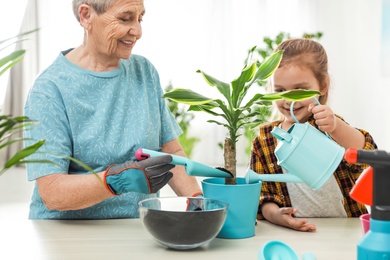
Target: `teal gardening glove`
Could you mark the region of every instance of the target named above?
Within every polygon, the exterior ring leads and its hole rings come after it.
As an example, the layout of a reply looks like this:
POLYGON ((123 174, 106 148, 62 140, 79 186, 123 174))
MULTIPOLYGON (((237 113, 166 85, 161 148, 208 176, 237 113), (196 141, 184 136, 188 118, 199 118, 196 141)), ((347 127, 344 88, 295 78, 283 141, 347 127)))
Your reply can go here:
POLYGON ((204 210, 204 206, 203 193, 200 192, 193 195, 193 196, 187 199, 187 206, 186 211, 202 211, 204 210))
POLYGON ((104 174, 104 182, 109 191, 115 195, 119 195, 123 193, 132 192, 138 192, 146 194, 155 193, 168 183, 168 182, 174 175, 169 171, 176 166, 171 164, 172 156, 170 155, 164 155, 140 161, 128 161, 124 163, 116 165, 112 165, 107 168, 104 174))

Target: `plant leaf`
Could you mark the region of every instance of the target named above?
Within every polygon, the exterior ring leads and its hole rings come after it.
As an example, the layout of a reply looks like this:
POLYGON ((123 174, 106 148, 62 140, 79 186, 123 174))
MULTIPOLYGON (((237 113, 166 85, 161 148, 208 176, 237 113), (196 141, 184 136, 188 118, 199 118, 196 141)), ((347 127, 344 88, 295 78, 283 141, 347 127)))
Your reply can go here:
POLYGON ((24 32, 12 37, 2 40, 0 40, 0 44, 2 44, 13 39, 19 38, 26 35, 30 34, 39 30, 39 28, 31 30, 30 31, 24 32))
MULTIPOLYGON (((16 164, 20 165, 18 164, 36 163, 44 163, 53 164, 58 166, 58 164, 52 161, 48 160, 21 160, 16 164)), ((0 176, 10 168, 11 167, 5 168, 7 167, 3 167, 0 172, 0 176)))
POLYGON ((282 92, 274 93, 264 94, 260 99, 264 101, 274 101, 283 99, 291 101, 298 101, 308 99, 316 96, 321 95, 321 92, 314 90, 295 89, 297 90, 293 90, 282 92))
POLYGON ((96 175, 97 175, 95 171, 90 167, 86 164, 70 156, 60 154, 58 155, 66 158, 74 162, 85 169, 86 170, 96 175))
POLYGON ((321 94, 321 92, 313 90, 293 90, 291 91, 282 92, 282 94, 281 94, 284 99, 292 101, 298 101, 308 99, 316 96, 320 96, 321 94))
POLYGON ((230 85, 215 78, 200 70, 195 71, 198 73, 201 73, 206 82, 211 86, 213 86, 217 87, 218 91, 226 98, 226 100, 230 102, 230 85))
POLYGON ((231 82, 232 88, 232 100, 233 108, 237 108, 240 104, 241 99, 242 101, 241 95, 243 95, 243 90, 245 86, 246 83, 250 81, 253 77, 256 71, 256 63, 252 63, 251 65, 244 68, 241 72, 240 76, 231 82))
POLYGON ((254 102, 261 100, 263 99, 261 98, 265 95, 258 93, 254 95, 248 102, 244 107, 248 108, 252 106, 254 102))
POLYGON ((6 56, 0 59, 0 76, 6 72, 4 71, 6 71, 22 60, 23 60, 25 54, 25 50, 17 50, 6 56))
POLYGON ((205 105, 193 105, 189 107, 188 111, 201 112, 206 112, 214 116, 218 116, 221 115, 211 110, 210 107, 209 107, 205 105))
POLYGON ((4 165, 4 168, 7 169, 13 166, 14 165, 19 164, 21 160, 34 153, 45 143, 45 140, 42 140, 23 149, 14 154, 4 165))
POLYGON ((279 50, 271 55, 271 56, 260 65, 253 79, 253 82, 266 79, 270 77, 278 67, 282 58, 283 54, 283 50, 279 50))
POLYGON ((206 104, 207 105, 198 105, 190 106, 189 111, 202 111, 210 114, 214 116, 220 116, 224 118, 228 121, 227 117, 230 115, 229 112, 225 113, 226 109, 226 107, 227 106, 223 105, 223 102, 219 100, 216 101, 220 101, 222 105, 220 108, 224 113, 223 114, 212 111, 211 109, 215 108, 216 107, 211 107, 206 104))
POLYGON ((166 98, 171 100, 175 102, 182 103, 190 105, 201 105, 211 103, 215 100, 214 99, 206 97, 189 89, 183 89, 180 88, 167 92, 163 95, 163 98, 166 98))
MULTIPOLYGON (((96 176, 102 183, 103 181, 101 179, 93 169, 86 164, 81 161, 74 158, 70 156, 64 154, 53 152, 43 152, 41 153, 47 154, 56 155, 56 156, 65 158, 74 162, 80 166, 82 167, 89 172, 90 172, 96 176)), ((51 161, 47 161, 55 164, 57 164, 51 161)), ((37 160, 36 162, 38 162, 37 160)))
POLYGON ((209 104, 195 105, 190 105, 188 109, 188 111, 196 111, 194 112, 203 111, 204 109, 208 109, 210 110, 216 107, 217 106, 216 102, 215 105, 211 105, 208 103, 209 104))
MULTIPOLYGON (((16 138, 14 139, 13 139, 0 145, 0 149, 2 149, 7 146, 11 145, 11 144, 19 142, 23 142, 25 140, 29 140, 26 138, 16 138)), ((31 138, 30 140, 32 140, 31 138)))
POLYGON ((228 124, 222 123, 218 121, 214 120, 209 120, 206 122, 211 123, 215 123, 215 124, 223 126, 229 129, 230 129, 230 126, 228 124))

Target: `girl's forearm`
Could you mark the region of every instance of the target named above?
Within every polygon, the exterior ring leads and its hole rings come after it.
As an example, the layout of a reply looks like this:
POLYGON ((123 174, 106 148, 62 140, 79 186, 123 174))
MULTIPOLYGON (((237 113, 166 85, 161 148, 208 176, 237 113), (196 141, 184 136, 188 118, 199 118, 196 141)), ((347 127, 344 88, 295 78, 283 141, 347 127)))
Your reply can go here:
POLYGON ((356 148, 363 148, 365 144, 365 137, 360 131, 344 122, 339 118, 337 118, 337 126, 335 130, 331 133, 329 133, 330 135, 335 141, 346 149, 353 147, 356 148))

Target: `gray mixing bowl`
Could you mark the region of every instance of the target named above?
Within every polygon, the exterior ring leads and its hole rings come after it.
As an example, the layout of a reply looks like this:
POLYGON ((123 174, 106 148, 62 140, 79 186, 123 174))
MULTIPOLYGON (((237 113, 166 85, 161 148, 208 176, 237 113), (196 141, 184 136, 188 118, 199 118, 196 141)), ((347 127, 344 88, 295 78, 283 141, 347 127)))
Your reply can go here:
POLYGON ((139 202, 139 208, 140 218, 147 231, 161 244, 170 248, 182 250, 192 249, 206 244, 216 237, 223 225, 226 218, 228 204, 222 201, 208 198, 174 197, 168 197, 164 198, 150 198, 139 202), (187 207, 191 205, 189 210, 187 207))

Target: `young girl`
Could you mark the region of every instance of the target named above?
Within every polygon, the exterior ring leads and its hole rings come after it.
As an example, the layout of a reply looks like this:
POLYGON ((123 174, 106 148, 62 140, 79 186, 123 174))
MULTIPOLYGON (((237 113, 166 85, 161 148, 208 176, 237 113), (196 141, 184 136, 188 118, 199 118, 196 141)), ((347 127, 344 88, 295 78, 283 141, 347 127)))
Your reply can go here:
MULTIPOLYGON (((284 50, 282 60, 272 79, 272 92, 281 92, 296 89, 307 89, 320 91, 322 95, 318 97, 320 104, 318 106, 312 98, 294 104, 294 115, 300 123, 308 122, 318 129, 329 134, 331 138, 346 149, 352 147, 370 150, 378 149, 369 133, 363 130, 352 127, 339 116, 334 113, 327 103, 330 80, 328 72, 328 63, 326 51, 318 42, 308 39, 289 39, 280 44, 275 51, 284 50)), ((258 213, 258 219, 265 219, 272 223, 301 231, 316 231, 315 224, 310 223, 304 218, 323 217, 357 217, 367 212, 365 206, 355 201, 348 195, 361 173, 369 165, 355 164, 349 164, 343 159, 331 178, 319 190, 313 190, 305 184, 295 183, 269 182, 263 182, 258 213)), ((278 141, 271 133, 272 129, 277 126, 287 131, 295 122, 290 113, 291 101, 274 101, 280 113, 280 119, 261 126, 259 134, 253 142, 250 167, 259 174, 274 174, 287 172, 277 164, 277 159, 274 153, 278 141)))

